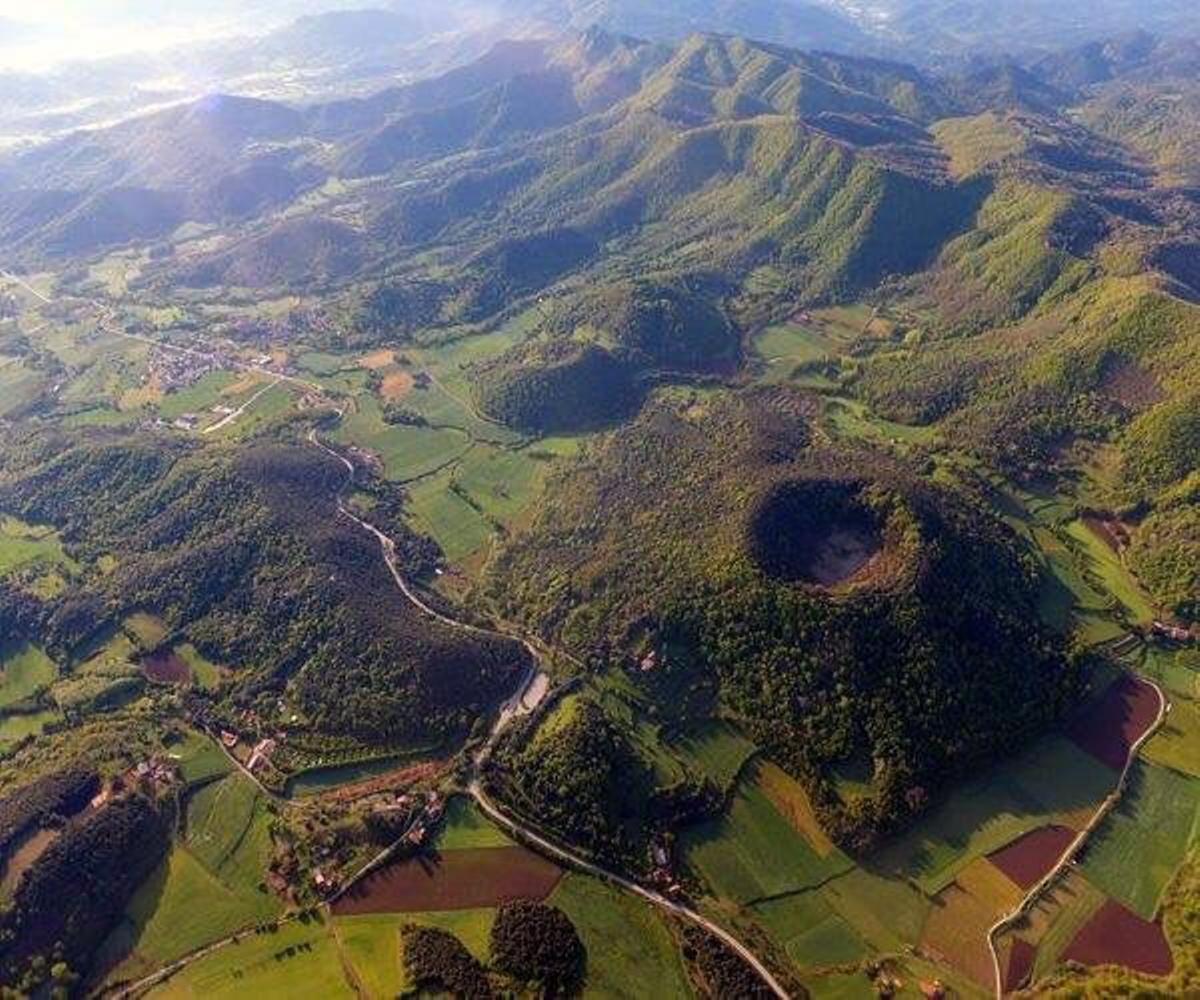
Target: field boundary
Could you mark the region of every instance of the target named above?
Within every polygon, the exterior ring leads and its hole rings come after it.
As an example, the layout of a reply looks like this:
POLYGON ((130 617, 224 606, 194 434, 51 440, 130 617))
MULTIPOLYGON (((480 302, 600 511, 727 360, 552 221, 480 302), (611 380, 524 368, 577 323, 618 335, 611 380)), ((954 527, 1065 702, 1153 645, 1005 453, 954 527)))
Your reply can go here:
POLYGON ((1161 728, 1171 707, 1171 703, 1159 685, 1150 679, 1129 674, 1152 687, 1159 699, 1159 709, 1155 719, 1130 747, 1115 789, 1106 797, 1092 817, 1067 848, 1053 868, 1035 884, 1016 907, 988 929, 987 942, 993 965, 995 997, 999 1000, 1004 996, 1004 977, 996 942, 997 936, 1026 914, 1030 907, 1052 883, 1056 881, 1075 856, 1122 798, 1127 786, 1129 775, 1143 745, 1161 728))

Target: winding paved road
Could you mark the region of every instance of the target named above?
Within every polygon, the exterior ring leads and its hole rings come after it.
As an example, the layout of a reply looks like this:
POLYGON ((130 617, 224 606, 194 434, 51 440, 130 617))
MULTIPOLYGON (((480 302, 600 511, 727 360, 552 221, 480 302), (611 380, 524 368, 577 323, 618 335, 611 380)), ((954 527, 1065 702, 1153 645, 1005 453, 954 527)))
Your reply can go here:
POLYGON ((993 965, 995 997, 999 1000, 1004 996, 1004 979, 996 939, 1001 932, 1025 914, 1029 908, 1050 885, 1054 883, 1112 809, 1118 804, 1126 788, 1128 776, 1141 748, 1161 727, 1171 706, 1162 689, 1152 681, 1138 674, 1138 679, 1152 687, 1159 698, 1159 710, 1155 719, 1131 746, 1117 784, 1053 867, 1025 896, 1014 909, 999 919, 988 931, 987 941, 993 965))
MULTIPOLYGON (((608 882, 636 895, 673 916, 692 922, 719 939, 746 962, 777 997, 787 1000, 790 996, 763 962, 734 936, 718 924, 686 905, 672 900, 578 855, 569 849, 554 843, 538 832, 506 814, 485 792, 480 775, 490 750, 505 727, 518 713, 501 711, 485 746, 473 760, 474 774, 466 789, 483 812, 497 824, 521 840, 568 866, 608 882)), ((537 664, 542 654, 529 640, 494 630, 459 622, 429 607, 408 583, 398 567, 395 543, 384 532, 350 512, 339 497, 338 508, 341 514, 375 537, 379 543, 385 561, 398 588, 411 603, 426 615, 449 627, 473 633, 518 640, 524 644, 537 664)), ((352 479, 354 472, 353 463, 323 443, 314 428, 309 435, 310 442, 337 459, 346 467, 352 479)), ((509 703, 519 705, 536 675, 536 671, 525 675, 509 703)))

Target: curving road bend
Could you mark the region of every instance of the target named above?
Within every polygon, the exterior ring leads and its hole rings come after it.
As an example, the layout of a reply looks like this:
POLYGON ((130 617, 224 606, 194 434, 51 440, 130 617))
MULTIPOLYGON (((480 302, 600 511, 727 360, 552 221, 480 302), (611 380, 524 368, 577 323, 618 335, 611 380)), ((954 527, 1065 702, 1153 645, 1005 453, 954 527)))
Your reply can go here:
POLYGON ((1125 790, 1129 773, 1142 747, 1161 727, 1172 705, 1158 684, 1138 674, 1136 678, 1153 688, 1159 699, 1159 709, 1155 719, 1130 747, 1124 766, 1114 790, 1105 798, 1089 821, 1072 842, 1055 865, 1025 896, 1013 910, 1003 916, 988 929, 987 942, 993 965, 995 997, 999 1000, 1004 996, 1004 979, 996 939, 999 934, 1026 913, 1028 909, 1047 888, 1062 874, 1108 814, 1119 802, 1125 790))
MULTIPOLYGON (((763 962, 747 947, 721 926, 688 906, 670 899, 584 858, 567 848, 554 843, 536 831, 506 814, 486 793, 480 779, 480 771, 497 739, 508 723, 519 714, 526 695, 540 671, 532 667, 505 706, 516 706, 508 711, 501 711, 484 747, 473 759, 474 774, 466 789, 484 813, 497 824, 520 839, 570 867, 606 881, 640 897, 665 912, 695 924, 719 939, 745 961, 778 998, 789 1000, 790 996, 763 962)), ((537 648, 527 639, 457 621, 429 607, 410 586, 398 567, 395 544, 384 532, 350 512, 339 497, 338 511, 378 540, 385 561, 398 588, 415 607, 426 615, 450 627, 483 635, 518 638, 538 664, 541 655, 537 648)), ((355 468, 348 459, 323 443, 314 428, 309 435, 310 442, 342 463, 352 478, 355 468)))

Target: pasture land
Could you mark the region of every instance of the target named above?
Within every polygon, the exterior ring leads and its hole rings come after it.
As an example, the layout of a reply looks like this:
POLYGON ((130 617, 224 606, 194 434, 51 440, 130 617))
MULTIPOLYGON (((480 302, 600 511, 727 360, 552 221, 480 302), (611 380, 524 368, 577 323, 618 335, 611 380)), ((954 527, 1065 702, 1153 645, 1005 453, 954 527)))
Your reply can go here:
POLYGON ((766 898, 810 888, 852 868, 852 863, 838 851, 823 858, 778 810, 763 790, 758 768, 753 768, 740 782, 727 815, 689 829, 681 839, 689 864, 702 875, 717 895, 743 905, 766 898))
POLYGON ((169 980, 151 990, 146 996, 168 1000, 207 1000, 211 998, 286 997, 290 1000, 352 1000, 357 995, 345 979, 336 944, 327 926, 318 921, 308 923, 290 922, 276 931, 245 935, 237 944, 229 945, 194 963, 169 980))
POLYGON ((485 818, 470 798, 458 794, 448 802, 442 827, 436 842, 438 849, 444 851, 471 848, 510 847, 513 843, 502 831, 485 818))
POLYGON ((1139 761, 1130 771, 1128 787, 1121 801, 1096 831, 1085 852, 1081 865, 1082 874, 1100 889, 1145 919, 1153 919, 1163 891, 1200 833, 1200 781, 1166 768, 1139 761))
POLYGON ((715 784, 718 788, 725 789, 737 778, 747 760, 756 752, 757 748, 736 729, 727 722, 712 720, 706 722, 694 732, 673 743, 671 748, 715 784))
POLYGON ((1067 525, 1066 532, 1086 575, 1098 580, 1101 588, 1119 602, 1126 616, 1136 624, 1148 624, 1155 616, 1154 610, 1141 588, 1123 564, 1118 555, 1087 526, 1083 520, 1077 519, 1067 525))
POLYGON ((337 916, 347 915, 479 909, 518 899, 544 899, 551 893, 563 874, 561 869, 522 847, 493 847, 449 850, 395 862, 369 875, 331 905, 337 916))
POLYGON ((1003 763, 957 789, 902 836, 873 859, 872 866, 883 872, 914 879, 931 897, 950 883, 961 869, 979 857, 997 851, 1029 831, 1054 822, 1076 828, 1115 787, 1116 774, 1066 738, 1054 736, 1040 741, 1026 752, 1003 763))
POLYGON ((0 515, 0 578, 33 565, 64 567, 68 572, 74 573, 79 571, 78 565, 68 558, 64 551, 58 534, 52 528, 27 524, 8 515, 0 515))
POLYGON ((164 641, 168 634, 168 629, 165 623, 157 616, 144 612, 138 612, 131 615, 123 622, 122 627, 141 649, 146 650, 154 649, 164 641))
POLYGON ((273 897, 258 892, 236 891, 221 881, 184 847, 175 846, 165 861, 155 870, 130 901, 123 919, 104 946, 105 956, 109 963, 118 963, 110 974, 111 979, 142 976, 192 951, 240 930, 271 920, 278 915, 279 907, 273 897))
POLYGON ((385 475, 396 482, 408 482, 430 475, 460 458, 473 446, 466 432, 456 429, 438 429, 430 427, 390 426, 384 422, 379 404, 373 397, 359 396, 353 412, 346 415, 334 436, 341 442, 357 445, 378 455, 384 466, 385 475))
POLYGON ((1080 875, 1076 869, 1068 869, 1066 875, 1061 879, 1031 907, 1025 918, 1017 924, 1012 932, 1034 944, 1037 950, 1034 966, 1034 979, 1039 978, 1049 972, 1058 962, 1062 952, 1078 931, 1104 903, 1107 897, 1080 875))
POLYGON ((54 682, 58 674, 56 666, 39 647, 23 642, 0 644, 0 710, 28 699, 54 682))
POLYGON ((224 668, 207 660, 190 642, 175 647, 174 652, 189 668, 193 683, 205 690, 214 690, 223 680, 225 673, 224 668))
POLYGON ((888 953, 898 952, 918 942, 931 905, 930 901, 906 881, 884 878, 859 866, 826 884, 820 891, 823 898, 862 938, 878 951, 888 953))
POLYGON ((489 938, 496 911, 492 909, 471 910, 397 915, 336 916, 332 922, 332 932, 343 959, 357 983, 371 1000, 385 1000, 402 995, 411 988, 401 960, 400 926, 408 924, 438 928, 453 934, 480 962, 486 964, 489 958, 489 938))
POLYGON ((828 858, 838 850, 817 820, 808 795, 799 783, 775 764, 765 761, 758 769, 760 787, 779 813, 785 817, 794 829, 804 837, 815 852, 822 858, 828 858))
POLYGON ((1162 727, 1141 750, 1142 757, 1155 764, 1173 769, 1200 780, 1200 702, 1178 698, 1175 699, 1162 727))
POLYGON ((587 951, 585 997, 609 1000, 638 1000, 646 996, 650 985, 656 1000, 673 1000, 693 997, 693 993, 673 935, 656 911, 640 900, 618 891, 595 879, 577 874, 568 874, 547 901, 562 910, 574 924, 587 951))
POLYGON ((858 961, 869 952, 868 946, 854 930, 826 901, 821 892, 811 890, 757 903, 749 911, 777 945, 800 970, 811 970, 858 961))
POLYGON ((187 806, 185 831, 188 847, 207 868, 231 889, 248 893, 260 892, 271 850, 270 819, 262 793, 251 781, 240 773, 233 773, 201 788, 192 794, 187 806))
POLYGON ((189 731, 180 741, 167 747, 167 752, 178 764, 183 781, 190 786, 230 773, 233 766, 223 752, 207 735, 194 731, 189 731))
POLYGON ((411 486, 408 491, 407 509, 417 530, 436 540, 450 563, 459 563, 487 545, 493 534, 493 528, 479 511, 460 495, 450 489, 455 472, 448 469, 411 486))
POLYGON ((29 736, 34 736, 43 732, 46 727, 63 719, 62 713, 56 709, 48 709, 32 713, 0 716, 0 747, 17 742, 29 736))

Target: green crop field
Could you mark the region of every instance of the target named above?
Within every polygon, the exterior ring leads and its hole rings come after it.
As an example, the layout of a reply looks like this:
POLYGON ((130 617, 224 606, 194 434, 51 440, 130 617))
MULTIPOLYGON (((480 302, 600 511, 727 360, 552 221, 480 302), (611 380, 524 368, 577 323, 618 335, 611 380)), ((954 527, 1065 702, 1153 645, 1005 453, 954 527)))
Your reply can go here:
POLYGON ((850 868, 850 862, 838 851, 822 859, 802 835, 779 813, 757 784, 756 774, 752 773, 742 779, 727 815, 700 825, 686 832, 682 839, 689 864, 701 874, 720 897, 744 904, 767 897, 804 890, 850 868))
POLYGON ((820 893, 825 902, 852 927, 862 939, 880 952, 896 952, 919 941, 922 928, 931 905, 930 901, 906 881, 881 877, 860 866, 822 886, 820 893))
POLYGON ((731 725, 721 721, 711 721, 705 723, 699 730, 672 745, 672 749, 720 788, 726 788, 737 777, 746 761, 756 752, 757 748, 731 725))
POLYGON ((471 440, 463 431, 402 426, 390 426, 384 423, 378 402, 369 397, 359 397, 356 412, 348 415, 336 433, 338 439, 367 449, 379 455, 384 465, 386 475, 392 480, 404 482, 426 476, 459 458, 471 447, 471 440))
POLYGON ((186 835, 189 848, 206 867, 230 887, 240 891, 256 891, 263 879, 270 852, 269 818, 262 794, 250 780, 237 773, 208 784, 193 794, 187 808, 186 835))
POLYGON ((1081 867, 1083 875, 1097 887, 1147 919, 1154 917, 1160 896, 1200 831, 1200 781, 1163 767, 1138 762, 1130 773, 1129 786, 1121 802, 1099 828, 1086 851, 1081 867))
POLYGON ((344 976, 336 944, 326 924, 315 922, 290 922, 275 932, 248 935, 239 942, 223 948, 187 967, 176 976, 151 990, 147 996, 172 1000, 206 1000, 210 998, 286 997, 290 1000, 332 1000, 356 997, 344 976))
POLYGON ((801 971, 857 961, 869 952, 868 946, 847 922, 832 910, 819 892, 812 890, 757 904, 750 910, 756 921, 763 926, 776 944, 801 971))
POLYGON ((1170 691, 1187 699, 1200 699, 1200 649, 1194 648, 1171 650, 1150 646, 1145 649, 1143 660, 1139 672, 1157 681, 1170 691))
POLYGON ((222 371, 207 374, 193 385, 165 395, 158 407, 159 413, 165 420, 174 420, 187 413, 202 413, 221 403, 234 404, 221 394, 238 380, 234 374, 222 371))
POLYGON ((409 487, 407 508, 417 530, 435 539, 450 562, 457 562, 477 551, 487 544, 493 533, 493 528, 479 512, 450 488, 454 471, 448 470, 409 487))
POLYGON ((582 875, 570 874, 562 880, 548 901, 566 913, 575 926, 587 951, 587 969, 584 996, 607 1000, 637 1000, 647 995, 648 984, 653 984, 653 995, 658 1000, 693 997, 674 938, 656 912, 640 900, 619 892, 599 881, 582 875))
POLYGON ((1155 616, 1155 612, 1140 587, 1122 563, 1119 557, 1080 520, 1070 522, 1066 530, 1068 535, 1076 544, 1076 555, 1087 573, 1091 574, 1108 594, 1118 601, 1133 622, 1147 625, 1155 616))
POLYGON ((512 842, 507 836, 484 817, 469 798, 459 795, 452 798, 447 806, 442 829, 437 838, 437 847, 442 850, 511 846, 512 842))
POLYGON ((959 870, 981 855, 995 851, 1035 827, 1070 818, 1085 810, 1093 810, 1116 783, 1114 773, 1064 738, 1052 737, 962 786, 940 806, 936 808, 872 861, 880 870, 913 879, 931 896, 951 882, 959 870))
POLYGON ((57 677, 57 668, 41 649, 29 643, 0 645, 0 710, 27 699, 50 685, 57 677))

